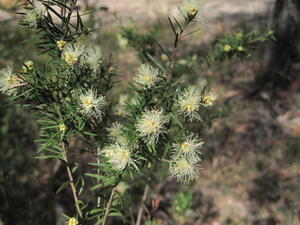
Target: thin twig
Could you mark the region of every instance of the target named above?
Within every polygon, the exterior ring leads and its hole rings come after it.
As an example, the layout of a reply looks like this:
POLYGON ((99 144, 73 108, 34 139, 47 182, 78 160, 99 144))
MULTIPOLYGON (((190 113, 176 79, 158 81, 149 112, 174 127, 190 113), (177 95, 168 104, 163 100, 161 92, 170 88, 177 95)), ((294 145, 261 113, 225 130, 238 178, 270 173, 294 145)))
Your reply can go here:
POLYGON ((83 218, 83 214, 80 208, 78 201, 78 199, 76 187, 74 183, 74 180, 73 175, 71 169, 69 165, 69 163, 67 155, 65 143, 63 141, 61 142, 62 152, 63 158, 66 163, 67 171, 71 188, 76 209, 80 218, 83 218))
POLYGON ((102 225, 106 225, 105 224, 109 211, 110 207, 112 203, 114 193, 116 188, 114 187, 112 190, 109 200, 108 204, 107 205, 104 217, 102 224, 102 225))
MULTIPOLYGON (((97 156, 97 164, 98 166, 97 171, 97 175, 100 175, 100 171, 101 172, 99 164, 100 164, 100 147, 97 147, 97 154, 96 152, 97 156)), ((100 194, 97 198, 97 208, 100 208, 101 199, 100 194)), ((98 220, 100 220, 100 215, 99 213, 98 220)), ((98 180, 98 185, 100 184, 100 180, 98 180)))
POLYGON ((149 186, 148 183, 145 187, 142 200, 141 204, 139 209, 138 216, 137 220, 136 225, 140 225, 141 224, 141 220, 144 208, 144 204, 147 198, 147 197, 149 190, 149 186))

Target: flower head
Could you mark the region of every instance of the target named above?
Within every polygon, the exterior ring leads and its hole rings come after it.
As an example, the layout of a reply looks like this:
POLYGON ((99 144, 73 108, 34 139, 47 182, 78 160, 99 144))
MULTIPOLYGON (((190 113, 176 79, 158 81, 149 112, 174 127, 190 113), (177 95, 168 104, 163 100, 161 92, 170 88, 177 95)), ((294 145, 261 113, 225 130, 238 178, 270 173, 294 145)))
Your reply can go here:
POLYGON ((114 122, 110 128, 107 128, 107 131, 110 133, 108 134, 111 139, 114 140, 115 140, 122 135, 123 129, 124 128, 122 124, 118 122, 114 122))
POLYGON ((126 117, 128 115, 128 111, 127 111, 125 106, 120 104, 116 105, 116 106, 114 110, 116 115, 122 117, 126 117))
POLYGON ((204 142, 200 140, 197 136, 191 133, 191 134, 186 137, 182 142, 174 144, 173 146, 173 150, 176 156, 177 155, 182 155, 188 158, 195 158, 199 157, 196 155, 199 154, 201 149, 202 149, 204 142))
POLYGON ((190 22, 190 21, 194 20, 198 22, 202 22, 203 20, 202 9, 203 11, 203 3, 200 1, 202 0, 182 0, 182 3, 179 9, 181 13, 184 17, 186 19, 190 22))
POLYGON ((78 220, 76 218, 72 217, 73 218, 69 218, 68 223, 68 225, 78 225, 78 220))
POLYGON ((57 46, 57 47, 61 52, 63 50, 67 43, 67 42, 63 40, 60 40, 56 42, 57 46))
POLYGON ((130 150, 127 145, 123 144, 116 143, 104 148, 104 151, 105 155, 108 159, 108 161, 112 166, 115 170, 123 170, 125 169, 127 165, 129 165, 133 163, 133 161, 131 157, 131 153, 130 150))
POLYGON ((178 99, 177 105, 179 108, 180 113, 184 115, 185 117, 189 117, 190 121, 192 121, 198 114, 197 110, 198 111, 200 106, 201 94, 199 90, 195 88, 191 87, 187 89, 186 89, 178 99))
POLYGON ((161 80, 161 78, 159 77, 161 74, 159 70, 147 64, 142 64, 138 69, 135 78, 136 83, 142 87, 150 88, 156 84, 157 82, 161 80))
POLYGON ((158 138, 160 134, 167 133, 167 131, 165 127, 165 124, 169 122, 169 117, 164 115, 163 114, 162 110, 153 110, 155 109, 151 110, 152 111, 146 110, 144 112, 136 125, 136 127, 141 137, 143 137, 145 141, 150 143, 153 142, 157 141, 158 138))
POLYGON ((238 51, 241 51, 239 52, 244 51, 244 47, 242 46, 238 46, 238 51))
POLYGON ((211 90, 210 91, 207 95, 205 95, 201 101, 201 104, 206 107, 211 107, 216 100, 217 99, 217 95, 215 91, 211 90))
POLYGON ((238 39, 242 39, 243 35, 243 33, 242 32, 238 32, 236 35, 237 40, 238 39))
POLYGON ((84 58, 84 62, 94 71, 96 71, 98 70, 100 65, 102 61, 101 60, 103 54, 102 53, 101 49, 97 47, 93 47, 95 48, 89 48, 87 52, 87 53, 84 58))
POLYGON ((127 108, 126 105, 129 99, 129 96, 126 94, 121 94, 119 98, 119 101, 117 105, 116 105, 114 110, 116 115, 122 117, 126 117, 128 115, 128 111, 125 109, 127 108))
POLYGON ((44 12, 40 9, 35 7, 36 8, 28 9, 26 10, 25 15, 23 19, 23 22, 25 22, 29 28, 36 29, 38 25, 40 20, 41 20, 43 13, 44 12))
POLYGON ((169 58, 166 54, 162 54, 161 57, 162 61, 168 61, 169 59, 169 58))
POLYGON ((0 91, 4 94, 11 96, 16 95, 17 93, 17 91, 16 87, 17 87, 21 84, 21 80, 15 75, 14 75, 11 67, 9 67, 2 69, 0 72, 0 91))
POLYGON ((128 40, 125 38, 119 33, 117 36, 117 38, 118 44, 121 49, 126 49, 128 45, 128 40))
POLYGON ((104 96, 97 96, 97 92, 95 90, 91 89, 87 91, 79 96, 80 105, 81 107, 81 112, 86 115, 90 116, 94 116, 99 118, 100 119, 101 119, 104 113, 103 110, 104 107, 108 105, 108 104, 104 96))
POLYGON ((184 182, 188 182, 193 180, 198 176, 199 172, 199 168, 198 161, 200 160, 194 159, 188 159, 184 157, 179 157, 181 158, 175 158, 171 164, 169 169, 172 176, 176 178, 179 181, 184 182))
POLYGON ((223 46, 225 47, 223 48, 225 52, 227 52, 231 51, 232 48, 231 45, 227 44, 223 46))
POLYGON ((64 48, 62 54, 62 58, 64 59, 67 64, 71 66, 76 64, 79 60, 81 56, 85 53, 85 51, 84 47, 78 44, 74 44, 76 45, 68 45, 65 47, 64 48))
POLYGON ((59 131, 64 132, 67 130, 67 126, 64 124, 60 124, 59 127, 59 131))
POLYGON ((24 73, 26 73, 33 70, 33 65, 34 65, 33 61, 26 61, 23 66, 22 68, 24 73))

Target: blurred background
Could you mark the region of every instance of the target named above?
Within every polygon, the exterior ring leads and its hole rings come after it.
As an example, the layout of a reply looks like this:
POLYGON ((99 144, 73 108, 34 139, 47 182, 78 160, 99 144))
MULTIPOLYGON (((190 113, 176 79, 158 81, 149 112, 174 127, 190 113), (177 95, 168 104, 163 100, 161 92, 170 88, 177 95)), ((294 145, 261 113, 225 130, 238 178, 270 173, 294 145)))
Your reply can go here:
MULTIPOLYGON (((198 32, 193 34, 179 46, 178 56, 184 59, 180 62, 183 72, 193 75, 192 82, 200 82, 204 79, 215 89, 219 96, 216 112, 211 116, 209 124, 205 125, 201 132, 206 143, 201 174, 195 185, 182 185, 168 179, 161 181, 151 196, 161 202, 160 206, 151 216, 155 224, 234 225, 300 225, 300 81, 299 77, 300 55, 300 3, 295 0, 208 0, 204 7, 204 27, 198 32), (204 68, 199 66, 201 57, 209 53, 217 40, 225 34, 235 34, 239 28, 246 31, 272 29, 275 33, 276 41, 270 40, 259 46, 252 55, 244 59, 233 59, 204 68)), ((57 189, 66 178, 65 171, 53 160, 35 160, 37 145, 34 140, 39 136, 39 128, 30 112, 11 103, 4 96, 0 94, 0 225, 15 225, 66 224, 60 213, 72 215, 72 196, 67 190, 62 194, 56 194, 57 189)), ((106 56, 111 56, 121 76, 121 82, 116 94, 123 93, 141 61, 141 57, 129 43, 122 27, 129 28, 144 38, 149 32, 165 46, 172 47, 171 32, 168 23, 167 16, 177 16, 178 0, 78 0, 78 6, 82 12, 91 12, 83 17, 87 25, 97 30, 88 37, 88 42, 101 46, 106 56)), ((0 68, 9 65, 22 66, 23 61, 32 60, 37 66, 42 65, 43 59, 34 45, 32 33, 18 25, 20 1, 8 0, 0 0, 0 68)), ((151 43, 145 48, 151 50, 151 43)))

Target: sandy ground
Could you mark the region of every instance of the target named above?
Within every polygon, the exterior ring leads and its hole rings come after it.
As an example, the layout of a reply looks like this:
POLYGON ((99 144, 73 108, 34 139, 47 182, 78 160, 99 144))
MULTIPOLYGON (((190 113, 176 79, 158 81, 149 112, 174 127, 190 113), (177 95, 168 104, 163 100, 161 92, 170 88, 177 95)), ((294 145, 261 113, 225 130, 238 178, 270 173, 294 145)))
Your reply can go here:
MULTIPOLYGON (((181 1, 177 0, 113 0, 115 1, 107 0, 99 0, 101 1, 94 0, 98 7, 104 6, 109 9, 108 14, 115 15, 125 23, 129 21, 133 20, 140 23, 146 23, 150 20, 157 19, 162 16, 176 16, 178 13, 177 7, 181 1)), ((258 14, 262 14, 267 12, 271 12, 272 6, 275 0, 210 0, 206 0, 204 6, 204 16, 207 22, 213 22, 221 18, 226 17, 233 17, 233 21, 237 15, 241 15, 250 17, 254 17, 258 14)))

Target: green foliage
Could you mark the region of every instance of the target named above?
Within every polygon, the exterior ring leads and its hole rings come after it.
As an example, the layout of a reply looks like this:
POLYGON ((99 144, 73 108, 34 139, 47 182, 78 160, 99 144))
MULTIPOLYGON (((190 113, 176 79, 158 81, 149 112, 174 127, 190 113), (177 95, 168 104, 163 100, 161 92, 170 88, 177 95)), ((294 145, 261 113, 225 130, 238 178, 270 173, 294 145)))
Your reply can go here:
POLYGON ((0 36, 0 65, 8 65, 13 62, 17 65, 21 65, 24 61, 29 60, 34 60, 36 64, 41 65, 41 61, 42 61, 41 57, 37 57, 37 51, 34 50, 34 43, 27 41, 23 41, 33 38, 31 33, 30 33, 25 29, 19 26, 17 26, 11 23, 5 23, 1 25, 0 36), (27 52, 25 59, 24 57, 23 51, 27 52))
MULTIPOLYGON (((157 34, 159 31, 157 27, 152 27, 149 32, 143 32, 137 27, 123 27, 120 33, 121 37, 122 38, 126 40, 127 40, 128 45, 134 48, 138 55, 143 61, 148 60, 148 54, 152 56, 156 56, 156 47, 155 49, 156 43, 156 38, 157 34)), ((119 43, 120 43, 122 47, 122 39, 119 39, 119 43)))
POLYGON ((172 211, 174 215, 175 219, 175 221, 184 221, 186 220, 188 215, 187 214, 190 209, 191 211, 192 200, 193 202, 193 197, 191 193, 185 192, 179 192, 175 197, 175 198, 173 201, 172 207, 172 211))
POLYGON ((242 30, 241 30, 234 34, 228 34, 218 40, 214 48, 207 58, 206 56, 204 61, 204 65, 210 65, 214 63, 217 63, 231 59, 241 59, 252 56, 253 49, 256 49, 259 44, 265 42, 270 38, 274 38, 272 31, 268 31, 264 32, 253 31, 246 33, 242 30))
MULTIPOLYGON (((46 58, 42 66, 32 62, 27 62, 14 71, 9 67, 1 71, 0 84, 1 91, 10 96, 11 100, 32 111, 41 128, 40 136, 37 142, 39 159, 55 159, 61 161, 67 172, 68 180, 62 183, 56 192, 63 193, 64 189, 70 187, 74 203, 74 212, 72 217, 67 216, 69 224, 78 222, 82 224, 105 224, 108 217, 117 217, 125 223, 129 220, 129 209, 135 208, 141 197, 138 193, 142 193, 143 186, 155 183, 169 174, 161 172, 158 178, 157 171, 169 170, 170 175, 182 183, 192 181, 199 175, 200 155, 204 144, 198 133, 191 129, 194 125, 198 126, 208 121, 204 114, 218 115, 212 113, 217 95, 205 85, 188 86, 180 79, 184 73, 194 73, 193 66, 198 58, 177 59, 178 44, 183 39, 199 29, 189 30, 191 23, 199 19, 200 9, 195 5, 191 12, 190 6, 181 11, 183 18, 168 18, 174 40, 171 48, 167 49, 156 40, 157 29, 153 28, 148 34, 144 34, 137 28, 124 28, 121 34, 138 53, 143 63, 138 69, 128 91, 130 97, 115 104, 110 92, 118 85, 113 81, 117 75, 111 60, 106 59, 100 49, 93 46, 85 46, 79 41, 92 31, 83 24, 80 13, 76 9, 76 0, 42 0, 38 1, 30 1, 23 14, 23 19, 20 23, 35 33, 36 46, 46 58), (87 166, 80 159, 86 157, 90 160, 87 166), (158 55, 164 54, 164 59, 158 59, 158 55), (120 185, 131 184, 129 188, 120 185), (37 7, 36 2, 40 3, 42 7, 37 7), (158 49, 161 54, 156 54, 158 49)), ((181 219, 185 219, 193 197, 187 193, 179 193, 174 204, 174 213, 181 219)), ((240 36, 240 41, 230 36, 221 41, 222 45, 232 45, 233 49, 238 48, 240 44, 252 44, 255 34, 240 36)), ((229 49, 221 59, 234 56, 229 49)), ((221 116, 229 112, 220 112, 221 116)), ((220 51, 220 44, 215 48, 220 51)))

